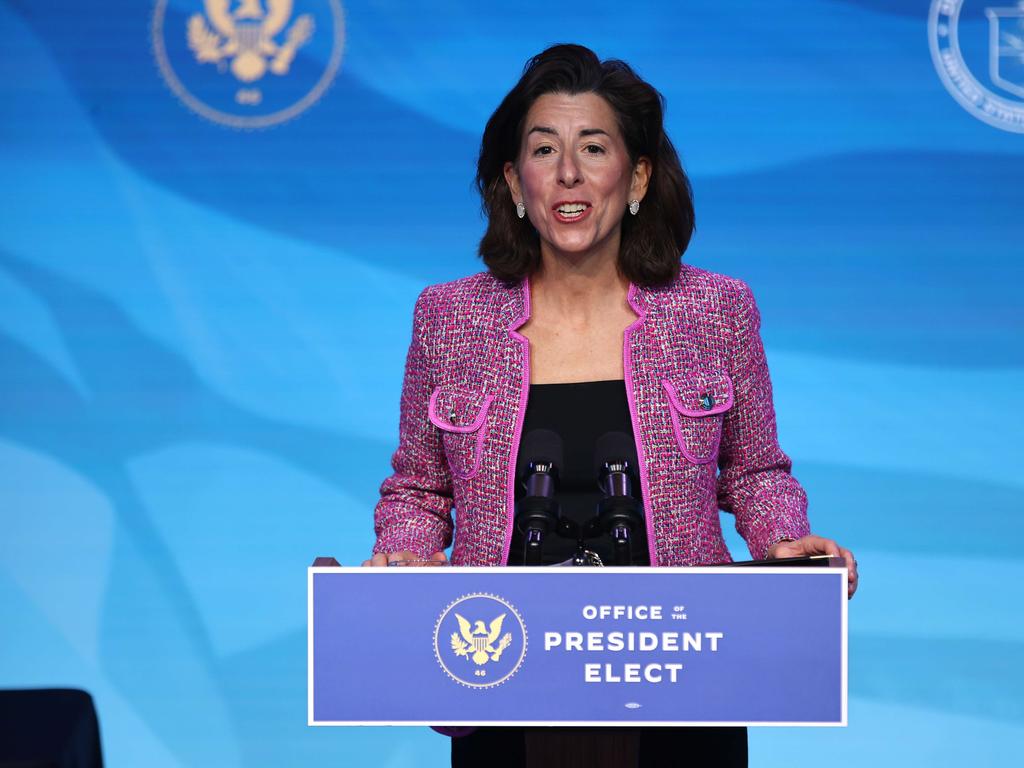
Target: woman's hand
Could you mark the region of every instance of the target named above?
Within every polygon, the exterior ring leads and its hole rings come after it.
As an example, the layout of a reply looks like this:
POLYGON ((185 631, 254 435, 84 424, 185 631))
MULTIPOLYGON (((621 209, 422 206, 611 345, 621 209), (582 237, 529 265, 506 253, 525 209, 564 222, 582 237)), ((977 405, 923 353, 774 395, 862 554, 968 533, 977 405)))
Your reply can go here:
POLYGON ((786 541, 778 542, 769 549, 767 558, 772 559, 818 555, 827 555, 844 558, 848 572, 848 598, 852 598, 858 586, 858 579, 857 562, 852 552, 839 546, 835 541, 817 535, 808 535, 794 541, 786 541))
MULTIPOLYGON (((365 560, 362 564, 363 567, 386 567, 392 562, 406 560, 421 560, 421 557, 409 551, 402 551, 391 553, 382 553, 374 554, 371 559, 365 560)), ((440 551, 432 554, 429 558, 430 561, 441 562, 446 562, 447 558, 444 552, 440 551)))

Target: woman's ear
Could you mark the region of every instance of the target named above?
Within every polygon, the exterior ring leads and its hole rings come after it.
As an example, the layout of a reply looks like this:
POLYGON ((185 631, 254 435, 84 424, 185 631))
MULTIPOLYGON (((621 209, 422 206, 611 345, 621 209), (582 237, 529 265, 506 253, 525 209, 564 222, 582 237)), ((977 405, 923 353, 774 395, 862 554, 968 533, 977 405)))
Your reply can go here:
POLYGON ((504 166, 504 176, 510 192, 513 203, 518 203, 522 201, 519 179, 515 166, 512 162, 506 162, 504 166))
POLYGON ((638 159, 633 171, 633 177, 630 190, 630 200, 635 199, 639 201, 643 200, 647 192, 651 176, 652 166, 650 160, 645 155, 638 159))

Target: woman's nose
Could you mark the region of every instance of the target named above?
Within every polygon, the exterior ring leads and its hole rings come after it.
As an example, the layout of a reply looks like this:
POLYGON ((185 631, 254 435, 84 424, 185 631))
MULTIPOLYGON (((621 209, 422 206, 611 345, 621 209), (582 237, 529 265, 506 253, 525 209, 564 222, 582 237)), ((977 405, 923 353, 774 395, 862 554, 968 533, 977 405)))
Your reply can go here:
POLYGON ((559 180, 560 184, 568 188, 578 185, 582 180, 579 169, 574 157, 569 153, 564 153, 561 157, 559 168, 559 180))

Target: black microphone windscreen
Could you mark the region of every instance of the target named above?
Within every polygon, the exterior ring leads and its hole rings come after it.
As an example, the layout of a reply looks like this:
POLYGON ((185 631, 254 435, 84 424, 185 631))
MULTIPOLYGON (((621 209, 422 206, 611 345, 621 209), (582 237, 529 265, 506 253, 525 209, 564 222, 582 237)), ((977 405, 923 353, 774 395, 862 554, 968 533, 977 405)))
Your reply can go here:
POLYGON ((551 462, 560 470, 563 466, 563 443, 559 434, 551 430, 543 429, 534 429, 523 435, 519 453, 523 460, 522 470, 526 472, 526 465, 531 462, 551 462))
POLYGON ((628 460, 631 464, 631 469, 635 469, 634 463, 635 448, 633 441, 626 433, 618 431, 604 433, 595 443, 594 462, 594 473, 599 476, 606 462, 628 460))

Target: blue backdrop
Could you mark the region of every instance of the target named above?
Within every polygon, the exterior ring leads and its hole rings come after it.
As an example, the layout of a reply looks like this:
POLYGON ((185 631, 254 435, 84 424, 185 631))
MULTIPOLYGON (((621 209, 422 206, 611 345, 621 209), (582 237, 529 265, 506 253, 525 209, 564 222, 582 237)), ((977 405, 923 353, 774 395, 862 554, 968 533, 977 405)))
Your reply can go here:
MULTIPOLYGON (((0 0, 0 687, 79 685, 94 692, 111 766, 277 766, 319 761, 407 766, 443 763, 448 741, 424 729, 308 729, 306 722, 305 568, 318 553, 357 564, 372 547, 371 510, 397 436, 398 399, 413 302, 422 286, 479 270, 474 248, 483 226, 471 184, 482 125, 530 56, 553 42, 576 41, 630 62, 667 96, 669 130, 693 179, 699 231, 686 260, 749 281, 761 305, 783 444, 810 496, 812 525, 856 551, 864 581, 850 611, 850 727, 751 731, 752 765, 921 765, 1007 764, 1024 738, 1024 630, 1016 585, 1024 581, 1022 265, 1024 134, 986 122, 957 101, 932 60, 926 0, 755 0, 562 4, 525 0, 509 5, 300 0, 267 49, 252 49, 260 2, 231 2, 232 29, 199 0, 0 0)), ((999 53, 1001 91, 988 63, 985 4, 963 3, 958 30, 965 64, 986 87, 1012 101, 1023 60, 999 53)), ((1020 8, 1004 0, 1001 33, 1017 40, 1020 8)))

